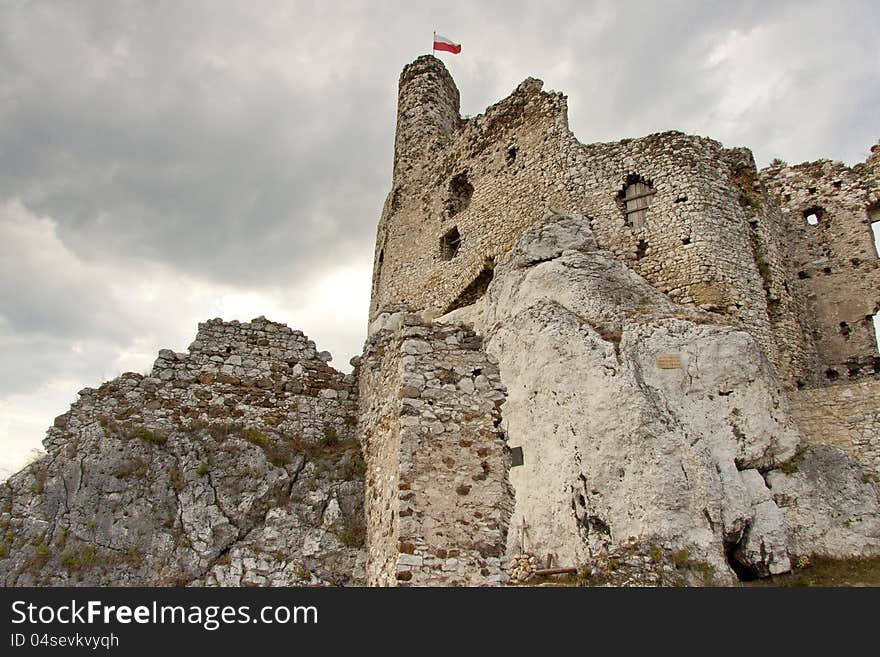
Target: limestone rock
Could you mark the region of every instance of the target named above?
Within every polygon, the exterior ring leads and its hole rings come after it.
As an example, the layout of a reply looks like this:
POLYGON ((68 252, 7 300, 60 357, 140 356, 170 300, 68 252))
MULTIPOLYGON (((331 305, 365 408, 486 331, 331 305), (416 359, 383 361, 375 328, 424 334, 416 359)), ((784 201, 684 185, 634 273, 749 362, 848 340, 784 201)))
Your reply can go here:
POLYGON ((777 504, 784 514, 789 530, 789 550, 792 555, 815 555, 838 558, 860 557, 880 555, 880 495, 877 484, 871 479, 837 447, 821 445, 808 448, 785 469, 771 471, 767 477, 769 487, 777 504))
POLYGON ((736 569, 761 576, 790 570, 787 530, 790 514, 779 511, 779 495, 771 496, 760 473, 790 462, 801 446, 800 434, 788 415, 785 395, 761 348, 748 333, 724 325, 717 315, 676 305, 610 253, 598 249, 585 219, 556 215, 529 231, 498 265, 484 298, 474 308, 458 310, 438 321, 471 321, 487 340, 487 350, 498 359, 509 395, 502 411, 510 445, 524 447, 524 465, 510 470, 517 498, 507 550, 512 554, 527 552, 553 555, 555 563, 582 564, 633 536, 686 553, 691 564, 703 564, 717 583, 736 581, 727 559, 732 554, 736 569))
POLYGON ((211 322, 202 325, 189 354, 160 351, 152 378, 128 373, 96 389, 86 388, 69 412, 57 419, 45 442, 48 453, 0 485, 0 584, 7 586, 46 585, 260 585, 345 584, 363 581, 363 462, 353 434, 356 387, 318 357, 307 358, 312 348, 302 334, 260 318, 251 324, 211 322), (235 377, 189 376, 206 370, 218 362, 250 363, 255 375, 248 383, 235 377), (297 393, 287 387, 293 362, 308 365, 297 393), (327 389, 334 393, 332 400, 321 394, 327 389))

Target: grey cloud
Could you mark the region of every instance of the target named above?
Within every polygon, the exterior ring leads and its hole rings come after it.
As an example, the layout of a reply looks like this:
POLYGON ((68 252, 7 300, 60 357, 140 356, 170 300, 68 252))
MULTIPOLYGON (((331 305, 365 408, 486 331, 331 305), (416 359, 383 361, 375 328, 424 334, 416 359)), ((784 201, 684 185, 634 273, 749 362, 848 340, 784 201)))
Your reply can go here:
MULTIPOLYGON (((531 74, 569 95, 571 126, 582 141, 607 141, 669 129, 708 134, 731 146, 751 146, 762 163, 777 155, 792 162, 826 156, 855 162, 880 135, 875 113, 880 101, 879 4, 870 0, 858 2, 582 2, 231 2, 30 2, 11 0, 0 4, 0 209, 18 198, 33 215, 52 218, 65 257, 48 264, 39 257, 45 247, 0 225, 0 394, 24 393, 57 376, 89 383, 116 354, 144 336, 167 336, 172 318, 120 307, 109 285, 160 269, 206 285, 234 286, 242 290, 280 290, 298 308, 311 281, 371 253, 377 219, 389 187, 399 68, 426 50, 432 28, 465 44, 461 56, 444 56, 462 92, 462 111, 479 114, 531 74), (746 38, 724 65, 709 66, 709 56, 735 32, 746 38), (763 84, 767 91, 741 107, 734 101, 763 84), (89 345, 82 354, 69 351, 73 340, 89 345)), ((362 327, 334 331, 329 340, 351 340, 350 353, 359 350, 362 327)))

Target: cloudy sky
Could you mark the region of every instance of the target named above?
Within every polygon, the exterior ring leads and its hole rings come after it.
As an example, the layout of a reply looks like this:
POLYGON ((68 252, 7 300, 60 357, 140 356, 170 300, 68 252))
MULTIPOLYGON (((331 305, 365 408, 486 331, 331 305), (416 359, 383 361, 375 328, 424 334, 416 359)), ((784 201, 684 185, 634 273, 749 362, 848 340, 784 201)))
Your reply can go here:
POLYGON ((53 417, 65 411, 78 390, 129 370, 147 372, 159 348, 186 349, 199 321, 213 317, 247 320, 261 314, 305 331, 343 367, 364 341, 374 230, 390 183, 397 80, 401 67, 429 49, 433 29, 464 44, 460 56, 442 55, 461 90, 463 114, 478 114, 530 75, 569 95, 571 128, 582 142, 606 141, 671 129, 712 136, 729 146, 750 146, 761 167, 777 156, 791 163, 825 157, 852 163, 863 161, 880 134, 880 5, 876 1, 560 2, 308 2, 108 0, 97 2, 0 0, 0 473, 16 466, 40 441, 53 417))

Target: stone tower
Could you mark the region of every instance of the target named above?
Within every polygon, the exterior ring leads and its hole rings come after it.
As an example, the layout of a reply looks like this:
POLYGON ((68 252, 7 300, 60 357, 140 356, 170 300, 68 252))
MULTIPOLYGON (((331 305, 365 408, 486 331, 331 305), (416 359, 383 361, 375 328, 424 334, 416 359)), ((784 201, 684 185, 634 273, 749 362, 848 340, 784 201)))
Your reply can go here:
POLYGON ((370 314, 372 320, 385 306, 401 304, 444 312, 470 304, 480 297, 493 277, 494 263, 549 210, 587 215, 602 245, 675 301, 718 313, 753 334, 790 387, 812 380, 817 369, 813 334, 805 323, 806 302, 792 292, 792 273, 787 258, 785 221, 775 200, 767 194, 748 149, 728 149, 710 139, 671 132, 613 143, 580 144, 568 128, 566 99, 562 94, 542 91, 542 82, 529 77, 512 94, 472 119, 459 118, 459 91, 440 60, 424 55, 405 68, 400 79, 393 185, 385 204, 377 233, 370 314))

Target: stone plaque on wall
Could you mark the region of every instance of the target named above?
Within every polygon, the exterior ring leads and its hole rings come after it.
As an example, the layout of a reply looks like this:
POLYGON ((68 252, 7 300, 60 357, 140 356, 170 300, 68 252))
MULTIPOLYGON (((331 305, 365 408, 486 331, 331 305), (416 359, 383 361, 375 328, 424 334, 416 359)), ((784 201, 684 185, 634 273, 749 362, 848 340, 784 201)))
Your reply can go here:
POLYGON ((659 369, 682 369, 682 362, 680 354, 659 354, 657 357, 656 364, 659 369))
POLYGON ((523 458, 523 450, 521 446, 510 448, 511 463, 511 467, 521 466, 524 463, 523 458))

